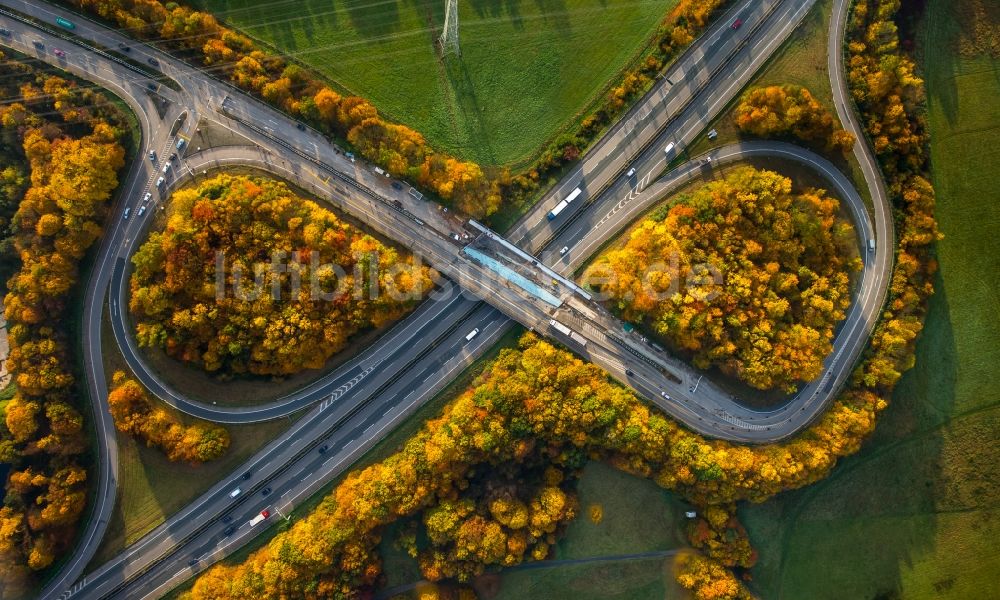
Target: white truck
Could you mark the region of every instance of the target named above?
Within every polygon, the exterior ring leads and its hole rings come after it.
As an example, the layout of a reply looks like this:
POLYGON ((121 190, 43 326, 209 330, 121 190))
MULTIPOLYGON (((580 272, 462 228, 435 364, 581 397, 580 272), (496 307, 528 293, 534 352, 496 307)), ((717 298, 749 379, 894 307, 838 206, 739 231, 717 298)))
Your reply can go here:
POLYGON ((557 331, 566 336, 570 336, 571 332, 570 328, 556 320, 550 320, 550 326, 557 331))
POLYGON ((249 521, 249 526, 253 527, 267 519, 270 515, 269 510, 265 509, 249 521))

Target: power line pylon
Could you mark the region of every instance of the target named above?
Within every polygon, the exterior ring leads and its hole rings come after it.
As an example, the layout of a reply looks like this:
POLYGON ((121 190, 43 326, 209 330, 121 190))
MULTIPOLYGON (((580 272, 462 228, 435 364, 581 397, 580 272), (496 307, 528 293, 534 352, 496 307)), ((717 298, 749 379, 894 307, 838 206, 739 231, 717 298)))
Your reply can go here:
POLYGON ((447 5, 444 29, 439 39, 443 55, 453 54, 460 55, 459 38, 459 26, 457 0, 447 0, 447 5))

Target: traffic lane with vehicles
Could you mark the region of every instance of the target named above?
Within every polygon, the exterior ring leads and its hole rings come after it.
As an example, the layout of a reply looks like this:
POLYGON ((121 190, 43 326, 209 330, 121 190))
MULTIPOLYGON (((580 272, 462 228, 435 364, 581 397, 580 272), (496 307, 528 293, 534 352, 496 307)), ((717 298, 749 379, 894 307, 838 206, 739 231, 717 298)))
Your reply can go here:
MULTIPOLYGON (((687 121, 677 117, 684 107, 693 108, 692 114, 701 116, 707 125, 716 110, 706 110, 703 98, 713 97, 716 105, 725 106, 799 23, 816 0, 773 0, 741 3, 726 13, 677 60, 649 93, 612 128, 562 181, 526 214, 507 237, 530 252, 542 251, 555 228, 560 226, 559 219, 549 222, 547 214, 578 187, 584 192, 578 200, 582 204, 601 195, 606 186, 628 170, 634 157, 644 152, 661 151, 671 141, 677 142, 678 152, 684 147, 675 130, 687 121), (730 29, 729 24, 738 16, 745 24, 738 32, 730 29), (759 50, 762 44, 767 46, 764 52, 759 50)), ((648 175, 639 169, 639 178, 648 175)))
MULTIPOLYGON (((513 312, 509 310, 506 310, 507 314, 515 315, 518 312, 513 312)), ((248 105, 252 106, 256 106, 258 107, 262 105, 260 105, 252 102, 248 105)), ((264 107, 267 111, 271 111, 273 113, 270 108, 264 107)), ((264 125, 265 130, 267 126, 268 125, 264 125)), ((270 116, 266 118, 270 119, 270 116)))
MULTIPOLYGON (((871 308, 879 305, 878 291, 881 284, 876 280, 882 272, 873 253, 868 251, 868 240, 874 239, 873 225, 863 200, 849 179, 827 160, 803 148, 779 142, 746 142, 715 149, 673 170, 641 193, 623 198, 606 213, 596 213, 597 205, 592 206, 556 238, 555 243, 580 241, 554 265, 556 270, 565 274, 579 268, 591 254, 671 193, 693 180, 709 175, 708 170, 726 164, 758 157, 768 157, 796 161, 807 166, 826 179, 846 205, 854 220, 859 252, 863 265, 856 296, 839 327, 834 342, 834 352, 825 358, 823 376, 805 385, 789 403, 775 410, 757 411, 736 403, 727 395, 718 393, 711 386, 701 386, 696 400, 713 414, 726 420, 729 431, 742 420, 753 427, 770 426, 766 431, 776 431, 777 426, 789 420, 810 420, 821 412, 828 396, 850 373, 850 369, 865 341, 872 324, 871 308)), ((701 374, 682 363, 674 365, 686 380, 701 374)))
MULTIPOLYGON (((329 417, 318 418, 309 416, 299 421, 284 439, 307 440, 292 447, 266 449, 257 462, 246 467, 252 471, 251 479, 245 481, 238 472, 216 485, 207 500, 198 502, 195 514, 178 515, 173 528, 162 527, 115 560, 86 577, 87 584, 73 597, 84 598, 141 598, 155 590, 161 595, 165 583, 186 579, 273 524, 345 471, 385 435, 446 386, 480 354, 493 346, 512 324, 488 305, 479 304, 468 321, 482 332, 471 341, 465 341, 466 328, 454 329, 440 345, 441 351, 427 354, 402 378, 396 379, 354 413, 344 408, 334 408, 329 417), (248 527, 248 522, 263 509, 271 510, 271 518, 255 528, 248 527), (266 497, 260 493, 266 486, 275 490, 266 497), (235 499, 228 496, 236 487, 242 490, 235 499), (337 421, 343 423, 331 432, 326 430, 337 421), (226 529, 235 525, 237 530, 226 536, 226 529), (140 572, 140 577, 119 585, 140 572), (198 559, 198 565, 188 564, 193 559, 198 559), (160 560, 147 560, 155 555, 160 560)), ((372 390, 379 387, 372 383, 366 383, 372 390)))
MULTIPOLYGON (((408 235, 413 250, 424 255, 432 265, 473 293, 486 298, 503 313, 528 327, 544 332, 551 315, 551 306, 541 306, 537 300, 530 300, 514 286, 507 285, 495 275, 466 262, 460 263, 452 258, 457 252, 456 246, 445 241, 440 233, 434 235, 428 234, 425 227, 415 225, 413 220, 390 208, 387 203, 375 201, 363 194, 340 195, 331 187, 334 183, 320 176, 318 171, 298 163, 293 163, 269 153, 257 154, 247 151, 240 152, 240 157, 210 157, 221 148, 190 156, 188 160, 200 160, 207 163, 252 166, 285 178, 322 199, 327 199, 370 224, 387 235, 398 234, 408 235), (459 270, 458 266, 473 267, 459 270)), ((601 327, 592 326, 582 331, 597 343, 606 345, 606 352, 597 356, 600 365, 604 355, 625 354, 619 343, 602 332, 601 327)), ((733 404, 733 400, 712 382, 706 381, 702 386, 701 394, 713 396, 719 405, 733 404)), ((745 438, 729 435, 730 430, 708 425, 703 420, 690 423, 691 427, 709 435, 719 435, 741 440, 745 438)), ((699 375, 672 358, 676 371, 689 374, 687 379, 694 380, 699 375)), ((677 384, 664 380, 662 375, 651 371, 649 378, 661 377, 660 385, 667 388, 687 385, 687 380, 677 384)), ((601 316, 600 320, 610 322, 615 320, 606 310, 599 314, 591 311, 592 316, 601 316)), ((656 394, 646 397, 652 402, 667 407, 663 398, 656 394)), ((261 145, 267 141, 267 135, 250 131, 250 135, 259 135, 261 145)), ((608 326, 617 331, 621 329, 620 324, 608 326)), ((227 153, 241 149, 225 149, 227 153)))

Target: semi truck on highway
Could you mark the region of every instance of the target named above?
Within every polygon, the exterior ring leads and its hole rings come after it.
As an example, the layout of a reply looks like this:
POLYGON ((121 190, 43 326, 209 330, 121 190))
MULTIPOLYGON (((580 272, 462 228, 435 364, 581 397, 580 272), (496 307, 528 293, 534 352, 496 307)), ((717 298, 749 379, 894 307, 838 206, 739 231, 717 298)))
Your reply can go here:
POLYGON ((566 336, 570 336, 571 332, 570 328, 566 326, 558 321, 554 320, 550 320, 550 324, 552 328, 566 336))
POLYGON ((550 321, 550 326, 558 332, 574 341, 582 347, 586 347, 587 343, 586 338, 574 331, 564 324, 554 319, 550 321))
POLYGON ((262 522, 268 518, 270 514, 268 510, 264 508, 261 512, 248 522, 250 527, 253 527, 258 524, 262 522))
POLYGON ((574 200, 582 193, 581 188, 577 187, 564 199, 557 204, 547 215, 548 220, 553 220, 574 200))
POLYGON ((57 17, 55 21, 57 25, 58 25, 68 30, 75 30, 75 24, 67 19, 61 17, 57 17))

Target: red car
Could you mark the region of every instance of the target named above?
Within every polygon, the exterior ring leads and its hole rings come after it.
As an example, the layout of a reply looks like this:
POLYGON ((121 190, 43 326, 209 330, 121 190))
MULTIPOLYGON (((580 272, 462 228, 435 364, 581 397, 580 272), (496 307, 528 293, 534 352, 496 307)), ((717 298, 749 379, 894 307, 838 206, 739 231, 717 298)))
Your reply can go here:
POLYGON ((738 18, 732 23, 731 27, 733 30, 737 30, 741 27, 742 23, 742 19, 738 18))
POLYGON ((63 58, 66 56, 66 53, 60 49, 56 48, 54 50, 53 48, 53 53, 57 56, 63 58))

